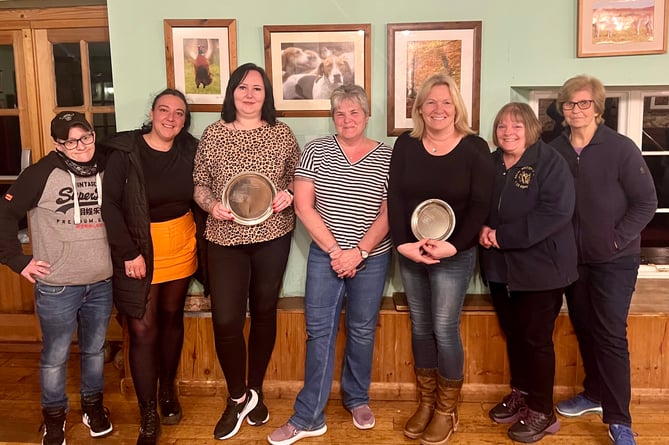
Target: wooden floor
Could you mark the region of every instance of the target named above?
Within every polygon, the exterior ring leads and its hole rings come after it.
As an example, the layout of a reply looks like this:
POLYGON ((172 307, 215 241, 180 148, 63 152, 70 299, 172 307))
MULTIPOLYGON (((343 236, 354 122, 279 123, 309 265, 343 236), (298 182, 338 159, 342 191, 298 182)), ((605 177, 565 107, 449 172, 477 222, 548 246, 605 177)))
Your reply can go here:
MULTIPOLYGON (((38 345, 29 347, 0 344, 0 444, 37 444, 41 443, 38 371, 38 345)), ((184 397, 180 398, 185 413, 180 425, 163 427, 160 444, 209 444, 220 443, 253 445, 266 443, 266 435, 286 420, 292 412, 293 399, 272 399, 266 401, 271 414, 269 424, 256 428, 245 424, 233 439, 222 442, 213 439, 212 431, 224 407, 224 401, 217 397, 184 397)), ((69 364, 67 388, 71 406, 66 427, 67 445, 92 444, 135 444, 139 415, 134 396, 127 397, 121 394, 119 381, 120 373, 112 361, 105 366, 105 405, 110 409, 114 430, 113 434, 104 439, 91 439, 81 420, 78 389, 78 354, 73 353, 69 364)), ((415 406, 414 402, 372 401, 371 405, 376 415, 377 423, 374 429, 360 432, 352 425, 350 414, 342 408, 339 400, 332 400, 326 408, 328 432, 323 437, 301 440, 300 444, 333 444, 352 445, 419 444, 404 437, 402 433, 403 425, 415 406)), ((449 444, 513 444, 506 434, 506 426, 493 424, 486 415, 495 401, 485 402, 462 402, 460 409, 460 427, 449 444)), ((632 406, 638 444, 669 444, 669 404, 640 403, 632 406)), ((558 434, 541 440, 541 444, 610 444, 605 427, 599 416, 590 415, 579 419, 561 419, 562 427, 558 434)))

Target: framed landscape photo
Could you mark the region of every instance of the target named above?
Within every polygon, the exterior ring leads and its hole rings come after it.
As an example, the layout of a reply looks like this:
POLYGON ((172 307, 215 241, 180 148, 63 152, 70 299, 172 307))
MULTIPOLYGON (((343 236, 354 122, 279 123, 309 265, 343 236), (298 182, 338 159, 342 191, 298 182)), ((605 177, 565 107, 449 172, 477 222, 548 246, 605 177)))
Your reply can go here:
POLYGON ((578 57, 594 57, 667 53, 667 28, 669 0, 578 0, 578 42, 577 53, 578 57))
POLYGON ((387 130, 388 136, 397 136, 413 127, 411 112, 416 95, 422 83, 431 75, 440 72, 445 72, 454 78, 458 85, 469 115, 469 124, 477 132, 479 128, 480 95, 481 32, 482 28, 481 21, 467 21, 463 22, 440 22, 391 24, 387 24, 388 56, 388 97, 387 130))
POLYGON ((236 30, 236 21, 232 19, 201 19, 177 20, 165 19, 164 24, 167 82, 168 88, 176 88, 185 94, 192 111, 220 111, 230 74, 237 66, 236 30))
POLYGON ((264 25, 265 70, 272 81, 277 115, 285 117, 330 116, 330 96, 333 90, 340 85, 353 83, 364 87, 369 101, 371 80, 370 38, 371 24, 338 24, 334 25, 264 25))

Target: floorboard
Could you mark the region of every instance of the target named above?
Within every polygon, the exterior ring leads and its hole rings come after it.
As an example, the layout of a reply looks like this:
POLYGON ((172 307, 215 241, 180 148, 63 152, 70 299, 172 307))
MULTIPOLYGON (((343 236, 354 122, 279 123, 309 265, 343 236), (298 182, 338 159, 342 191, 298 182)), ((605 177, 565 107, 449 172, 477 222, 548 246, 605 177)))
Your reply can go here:
MULTIPOLYGON (((3 348, 0 343, 0 444, 41 444, 38 369, 39 354, 34 351, 22 352, 14 348, 3 348)), ((266 444, 266 435, 287 420, 292 412, 293 399, 271 399, 266 401, 272 417, 266 426, 254 427, 244 424, 237 436, 223 442, 215 440, 212 435, 213 428, 224 408, 224 401, 221 397, 181 396, 184 414, 179 426, 164 426, 160 443, 164 445, 219 444, 242 445, 255 445, 266 444)), ((78 353, 73 353, 69 362, 67 388, 71 406, 66 427, 67 445, 88 445, 135 444, 138 428, 139 415, 134 396, 124 396, 120 391, 120 372, 111 362, 105 365, 105 405, 110 409, 115 431, 107 438, 93 439, 89 437, 87 428, 81 423, 78 389, 78 353)), ((300 444, 352 445, 357 444, 379 445, 418 444, 418 440, 410 440, 402 435, 403 425, 414 409, 415 403, 406 401, 371 402, 377 421, 375 429, 364 431, 357 430, 352 424, 350 415, 341 405, 340 400, 331 400, 326 409, 328 432, 325 436, 301 440, 300 444)), ((487 411, 495 404, 494 400, 482 401, 466 401, 460 404, 460 427, 449 444, 495 445, 514 444, 506 435, 506 426, 496 425, 487 418, 487 411)), ((638 445, 669 444, 669 404, 656 402, 640 402, 631 405, 638 445)), ((610 445, 605 426, 597 414, 575 419, 560 418, 562 427, 558 434, 546 437, 540 443, 555 445, 610 445)))

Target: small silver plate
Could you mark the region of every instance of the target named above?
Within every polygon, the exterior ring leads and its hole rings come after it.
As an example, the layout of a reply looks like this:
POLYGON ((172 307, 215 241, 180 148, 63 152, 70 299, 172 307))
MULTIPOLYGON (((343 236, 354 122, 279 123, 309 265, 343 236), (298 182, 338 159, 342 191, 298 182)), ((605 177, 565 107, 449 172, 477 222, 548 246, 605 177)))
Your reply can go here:
POLYGON ((255 172, 243 172, 230 179, 223 193, 223 197, 222 201, 225 206, 230 209, 234 216, 236 222, 243 225, 256 225, 261 223, 268 219, 273 213, 272 204, 273 200, 277 193, 274 185, 270 179, 263 174, 255 172))
POLYGON ((418 240, 426 238, 436 240, 446 240, 453 233, 455 226, 455 213, 449 204, 442 200, 438 199, 429 199, 420 203, 414 210, 411 216, 411 228, 414 235, 418 240))

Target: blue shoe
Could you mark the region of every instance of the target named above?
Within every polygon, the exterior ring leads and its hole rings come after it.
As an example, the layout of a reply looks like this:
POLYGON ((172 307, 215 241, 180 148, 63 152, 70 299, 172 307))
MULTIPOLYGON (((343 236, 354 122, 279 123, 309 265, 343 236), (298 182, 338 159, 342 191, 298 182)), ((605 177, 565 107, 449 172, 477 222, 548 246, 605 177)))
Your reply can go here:
POLYGON ((612 441, 615 445, 636 445, 635 437, 636 433, 633 432, 630 427, 624 425, 618 424, 611 424, 609 427, 609 436, 612 441))
POLYGON ((556 409, 559 414, 569 417, 575 417, 590 413, 594 413, 602 415, 602 407, 600 403, 592 401, 585 396, 584 393, 580 393, 570 399, 565 400, 557 404, 556 409))

